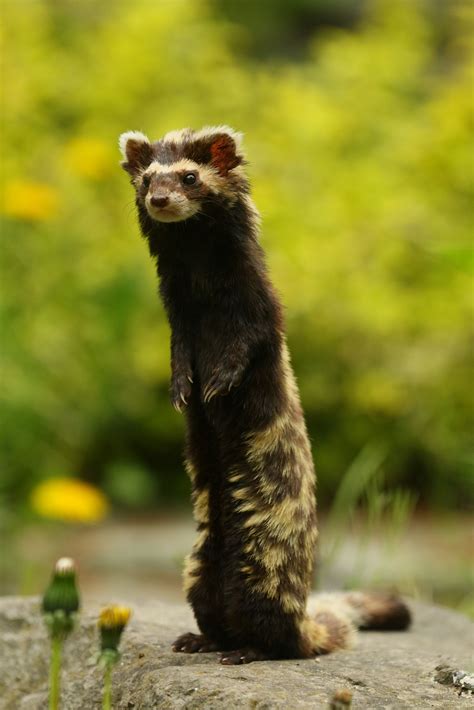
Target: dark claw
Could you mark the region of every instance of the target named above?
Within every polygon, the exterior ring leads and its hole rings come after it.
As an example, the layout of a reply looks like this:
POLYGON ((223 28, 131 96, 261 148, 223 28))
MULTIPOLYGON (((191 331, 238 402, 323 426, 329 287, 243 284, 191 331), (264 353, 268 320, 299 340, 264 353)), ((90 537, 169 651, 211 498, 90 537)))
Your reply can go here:
POLYGON ((215 372, 204 389, 203 394, 203 400, 206 404, 210 402, 212 398, 218 395, 224 395, 229 393, 232 388, 238 384, 241 376, 240 370, 235 370, 223 371, 223 370, 215 372))
POLYGON ((171 402, 176 411, 182 413, 183 408, 187 406, 192 389, 192 380, 190 374, 175 374, 172 378, 170 390, 171 394, 171 402))
POLYGON ((224 665, 237 665, 249 663, 251 662, 265 659, 265 655, 253 649, 249 648, 247 649, 235 650, 221 655, 220 663, 224 665))
POLYGON ((172 646, 172 650, 176 652, 193 653, 204 653, 218 650, 218 646, 214 643, 202 635, 191 633, 186 633, 179 637, 172 646))

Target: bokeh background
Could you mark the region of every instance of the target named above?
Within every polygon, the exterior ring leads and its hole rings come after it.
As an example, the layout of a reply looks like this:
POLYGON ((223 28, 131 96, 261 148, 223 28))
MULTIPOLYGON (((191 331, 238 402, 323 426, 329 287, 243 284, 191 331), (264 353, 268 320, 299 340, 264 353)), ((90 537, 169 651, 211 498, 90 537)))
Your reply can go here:
POLYGON ((244 132, 255 199, 264 219, 262 239, 275 283, 286 305, 289 341, 314 449, 321 515, 319 586, 395 586, 408 593, 446 603, 472 613, 472 458, 470 447, 473 402, 470 339, 473 282, 470 259, 472 233, 473 7, 469 0, 139 0, 129 1, 3 0, 4 44, 2 155, 2 464, 0 502, 1 531, 9 553, 3 558, 1 593, 32 593, 41 590, 55 555, 77 556, 86 593, 179 598, 179 567, 192 539, 188 484, 182 465, 183 419, 168 405, 169 331, 156 291, 155 271, 137 229, 131 188, 118 163, 117 137, 124 130, 142 130, 155 139, 170 129, 225 123, 244 132))

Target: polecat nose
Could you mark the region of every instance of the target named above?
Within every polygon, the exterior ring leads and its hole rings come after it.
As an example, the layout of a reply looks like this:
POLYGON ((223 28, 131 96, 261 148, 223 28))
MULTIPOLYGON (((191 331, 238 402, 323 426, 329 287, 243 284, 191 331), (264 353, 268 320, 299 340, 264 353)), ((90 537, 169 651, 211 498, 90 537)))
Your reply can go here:
POLYGON ((167 205, 169 201, 169 200, 168 196, 155 195, 150 198, 150 202, 153 206, 158 207, 163 207, 167 205))

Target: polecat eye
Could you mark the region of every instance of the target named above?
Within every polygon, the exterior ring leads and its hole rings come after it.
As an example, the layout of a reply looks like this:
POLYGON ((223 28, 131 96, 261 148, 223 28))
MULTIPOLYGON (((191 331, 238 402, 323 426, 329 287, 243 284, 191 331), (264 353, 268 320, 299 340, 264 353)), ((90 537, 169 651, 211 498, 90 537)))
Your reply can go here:
POLYGON ((196 174, 191 172, 186 174, 182 177, 182 181, 184 185, 192 185, 196 183, 197 177, 196 179, 196 174))
POLYGON ((142 179, 142 186, 147 189, 149 188, 151 177, 148 175, 144 175, 142 179))

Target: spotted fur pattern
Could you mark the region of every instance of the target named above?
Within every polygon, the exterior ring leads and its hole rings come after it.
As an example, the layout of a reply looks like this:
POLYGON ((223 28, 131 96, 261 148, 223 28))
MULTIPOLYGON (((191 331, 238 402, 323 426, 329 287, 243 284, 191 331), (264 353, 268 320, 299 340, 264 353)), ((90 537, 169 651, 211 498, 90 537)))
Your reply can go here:
POLYGON ((356 625, 408 625, 408 613, 400 601, 367 595, 336 597, 330 602, 323 599, 309 615, 307 607, 317 535, 314 468, 303 413, 286 343, 281 304, 269 280, 262 250, 258 242, 258 214, 250 198, 239 134, 223 126, 195 131, 174 131, 153 144, 141 133, 124 134, 120 141, 125 167, 134 185, 140 225, 156 263, 162 297, 171 327, 171 398, 175 408, 185 411, 187 427, 186 468, 192 483, 194 512, 198 534, 184 568, 184 587, 202 635, 187 634, 177 640, 174 650, 193 651, 221 650, 223 663, 238 663, 265 658, 307 657, 350 645, 356 625), (192 185, 184 184, 193 173, 192 185))

